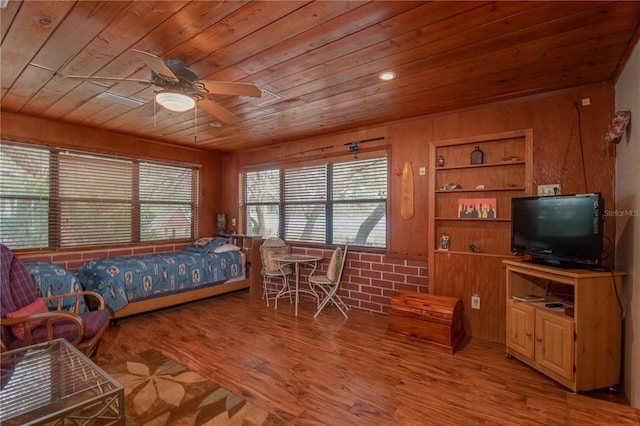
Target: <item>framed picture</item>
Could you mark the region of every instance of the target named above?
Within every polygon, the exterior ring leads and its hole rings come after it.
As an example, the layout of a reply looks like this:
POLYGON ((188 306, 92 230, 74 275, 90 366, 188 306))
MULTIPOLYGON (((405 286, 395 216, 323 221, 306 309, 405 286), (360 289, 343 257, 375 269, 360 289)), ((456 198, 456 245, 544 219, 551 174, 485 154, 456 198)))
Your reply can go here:
POLYGON ((496 198, 467 198, 458 200, 458 218, 497 218, 497 203, 496 198))

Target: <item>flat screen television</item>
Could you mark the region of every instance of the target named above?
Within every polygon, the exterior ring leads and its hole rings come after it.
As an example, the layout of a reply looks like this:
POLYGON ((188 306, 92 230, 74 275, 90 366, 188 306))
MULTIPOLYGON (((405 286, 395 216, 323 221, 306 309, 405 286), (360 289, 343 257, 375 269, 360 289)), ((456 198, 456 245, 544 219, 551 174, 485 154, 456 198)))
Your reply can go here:
POLYGON ((604 201, 599 193, 536 197, 512 198, 511 247, 513 252, 532 256, 532 261, 563 267, 586 267, 600 264, 603 248, 604 201))

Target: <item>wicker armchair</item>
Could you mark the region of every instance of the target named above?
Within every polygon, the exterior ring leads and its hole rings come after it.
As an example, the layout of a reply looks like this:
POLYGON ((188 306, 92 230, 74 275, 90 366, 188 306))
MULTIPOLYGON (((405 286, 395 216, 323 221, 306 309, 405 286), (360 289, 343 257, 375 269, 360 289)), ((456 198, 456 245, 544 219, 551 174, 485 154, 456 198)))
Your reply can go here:
POLYGON ((109 326, 110 312, 106 310, 104 301, 99 294, 87 291, 44 297, 37 296, 33 280, 22 262, 5 245, 0 245, 1 251, 0 282, 0 348, 2 352, 59 338, 66 339, 88 356, 93 355, 100 339, 109 326), (88 304, 97 308, 87 312, 79 312, 83 299, 87 299, 88 304), (69 310, 62 310, 62 300, 66 299, 67 307, 69 298, 76 299, 69 310), (50 311, 46 303, 52 300, 56 301, 56 308, 50 311))

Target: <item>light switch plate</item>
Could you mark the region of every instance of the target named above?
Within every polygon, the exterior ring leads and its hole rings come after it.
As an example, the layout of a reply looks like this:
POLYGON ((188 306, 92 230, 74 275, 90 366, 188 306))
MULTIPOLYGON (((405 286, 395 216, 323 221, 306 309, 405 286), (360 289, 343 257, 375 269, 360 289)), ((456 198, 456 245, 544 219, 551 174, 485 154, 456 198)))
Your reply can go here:
POLYGON ((419 170, 419 175, 423 176, 426 175, 426 167, 420 167, 419 170))

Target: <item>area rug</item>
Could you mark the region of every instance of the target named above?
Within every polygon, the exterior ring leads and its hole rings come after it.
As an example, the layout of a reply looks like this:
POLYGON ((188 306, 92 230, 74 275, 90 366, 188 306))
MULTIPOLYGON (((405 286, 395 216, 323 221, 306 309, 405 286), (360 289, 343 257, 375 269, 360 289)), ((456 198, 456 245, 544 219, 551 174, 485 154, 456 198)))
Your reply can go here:
POLYGON ((141 425, 155 426, 168 425, 220 425, 265 426, 288 425, 284 421, 225 389, 155 350, 148 350, 126 361, 104 366, 105 371, 125 387, 125 404, 126 424, 130 426, 141 425))

